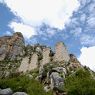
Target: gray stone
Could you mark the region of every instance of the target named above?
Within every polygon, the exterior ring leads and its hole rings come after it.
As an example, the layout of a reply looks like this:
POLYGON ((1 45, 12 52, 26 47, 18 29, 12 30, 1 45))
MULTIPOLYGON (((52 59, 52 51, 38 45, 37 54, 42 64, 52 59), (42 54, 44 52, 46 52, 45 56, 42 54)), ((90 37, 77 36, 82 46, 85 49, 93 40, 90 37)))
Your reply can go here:
POLYGON ((29 95, 27 93, 23 92, 16 92, 12 95, 29 95))
POLYGON ((50 87, 49 86, 45 86, 44 89, 45 93, 46 92, 50 91, 50 87))
POLYGON ((51 69, 62 74, 62 75, 64 79, 67 73, 66 69, 63 67, 55 67, 57 68, 53 68, 51 69))
POLYGON ((64 82, 62 76, 61 78, 58 72, 52 72, 50 76, 51 80, 51 89, 58 88, 56 89, 61 89, 62 86, 63 88, 64 82))
POLYGON ((12 95, 13 91, 9 88, 4 89, 0 90, 0 95, 12 95))

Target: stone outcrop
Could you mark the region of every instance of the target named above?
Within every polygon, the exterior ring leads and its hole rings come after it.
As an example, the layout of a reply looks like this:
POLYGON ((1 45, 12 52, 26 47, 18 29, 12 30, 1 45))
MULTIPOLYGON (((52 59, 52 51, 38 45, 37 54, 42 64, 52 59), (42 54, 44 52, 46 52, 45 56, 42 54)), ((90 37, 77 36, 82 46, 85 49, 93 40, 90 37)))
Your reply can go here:
POLYGON ((35 52, 30 58, 28 57, 23 58, 23 59, 19 68, 18 69, 19 72, 27 73, 25 72, 30 71, 38 67, 38 56, 35 52))
MULTIPOLYGON (((55 95, 64 95, 63 92, 64 82, 64 78, 65 80, 66 76, 72 74, 72 70, 74 72, 78 70, 81 66, 80 62, 77 59, 73 54, 69 54, 67 49, 63 42, 58 42, 55 47, 55 51, 54 53, 50 47, 49 47, 38 44, 34 45, 29 45, 25 46, 24 41, 24 39, 21 33, 14 33, 13 36, 10 36, 0 37, 0 78, 3 78, 10 77, 10 74, 13 78, 13 76, 11 75, 16 74, 16 76, 24 74, 28 77, 30 78, 28 79, 33 79, 33 78, 40 81, 44 86, 44 90, 47 92, 51 90, 53 90, 57 93, 61 93, 55 95)), ((13 94, 11 95, 27 95, 26 93, 22 92, 17 92, 13 94)), ((2 92, 10 93, 8 91, 12 92, 11 91, 10 89, 9 89, 0 90, 0 94, 2 92)), ((4 95, 3 93, 2 95, 4 95)))
POLYGON ((17 32, 18 33, 14 33, 13 36, 8 36, 0 37, 0 61, 7 59, 13 60, 18 59, 18 61, 20 57, 24 55, 23 47, 25 46, 24 41, 24 39, 21 33, 17 32))
POLYGON ((43 53, 42 65, 44 65, 50 62, 50 55, 49 57, 50 52, 50 48, 45 48, 44 47, 43 51, 42 55, 43 53))
POLYGON ((5 89, 1 89, 0 91, 0 95, 12 95, 13 94, 13 90, 12 92, 11 88, 7 88, 5 89))
POLYGON ((18 68, 18 72, 24 72, 24 73, 28 71, 29 63, 29 57, 25 57, 24 59, 23 57, 20 67, 18 68))
POLYGON ((15 92, 14 94, 11 88, 7 88, 5 89, 0 89, 0 95, 29 95, 27 93, 23 92, 15 92))
POLYGON ((51 89, 58 88, 56 89, 61 90, 61 88, 62 88, 64 84, 64 80, 63 79, 59 74, 58 72, 52 72, 50 76, 51 82, 51 86, 50 84, 51 89))
POLYGON ((58 61, 59 62, 64 61, 68 62, 70 59, 69 54, 66 47, 63 43, 64 42, 58 42, 56 45, 55 50, 54 61, 58 61))
POLYGON ((38 57, 37 53, 34 53, 31 58, 29 65, 29 69, 28 70, 30 71, 38 67, 38 57))
POLYGON ((69 69, 74 71, 75 70, 81 67, 82 67, 80 63, 74 54, 70 54, 70 62, 69 60, 70 63, 68 67, 69 67, 69 69))
MULTIPOLYGON (((8 36, 0 37, 0 73, 1 77, 2 75, 4 76, 8 76, 9 73, 16 72, 21 72, 26 73, 39 67, 39 70, 41 67, 41 70, 38 71, 42 71, 43 67, 49 63, 49 64, 53 63, 53 64, 57 63, 61 64, 61 62, 64 66, 65 63, 71 63, 68 66, 69 70, 71 68, 78 68, 80 67, 80 63, 79 62, 75 56, 71 54, 69 55, 68 51, 66 47, 63 42, 58 42, 55 47, 55 52, 52 51, 51 48, 43 45, 37 44, 33 45, 29 45, 25 46, 24 41, 24 39, 21 33, 17 32, 18 33, 14 33, 13 36, 8 36), (6 64, 7 62, 7 66, 6 64)), ((59 68, 57 68, 55 69, 59 70, 59 68)))
POLYGON ((29 95, 27 93, 23 92, 16 92, 12 95, 29 95))

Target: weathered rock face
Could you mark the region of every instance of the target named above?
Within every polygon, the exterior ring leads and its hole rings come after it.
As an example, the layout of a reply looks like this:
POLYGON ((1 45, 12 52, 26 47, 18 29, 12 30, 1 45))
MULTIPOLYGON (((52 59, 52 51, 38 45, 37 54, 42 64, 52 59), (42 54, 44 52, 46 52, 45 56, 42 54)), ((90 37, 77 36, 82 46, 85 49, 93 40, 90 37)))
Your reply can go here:
POLYGON ((20 67, 18 68, 18 72, 21 72, 26 73, 28 71, 29 63, 29 57, 25 57, 24 59, 23 57, 20 67))
POLYGON ((42 65, 44 65, 50 62, 50 55, 49 57, 50 52, 50 48, 44 48, 43 50, 43 54, 42 65))
POLYGON ((0 95, 12 95, 13 93, 13 91, 9 88, 5 88, 7 89, 4 89, 0 91, 0 95))
POLYGON ((57 89, 61 90, 61 89, 63 86, 64 85, 64 81, 62 77, 61 78, 58 72, 52 72, 50 76, 51 80, 51 89, 57 88, 57 89))
POLYGON ((29 70, 30 71, 38 67, 38 57, 37 53, 34 53, 32 56, 31 61, 30 59, 29 70))
POLYGON ((70 62, 69 60, 70 64, 69 67, 73 70, 77 68, 81 67, 81 65, 79 61, 78 60, 75 55, 71 54, 70 55, 70 62))
POLYGON ((24 48, 24 39, 21 33, 17 32, 18 33, 14 33, 13 36, 8 36, 0 37, 0 61, 5 60, 3 59, 8 59, 13 60, 18 59, 18 61, 20 57, 24 55, 23 46, 24 48))
MULTIPOLYGON (((42 69, 39 69, 40 75, 42 75, 44 65, 47 65, 47 63, 51 63, 49 65, 52 63, 56 65, 56 63, 59 63, 59 65, 61 64, 62 66, 66 63, 70 63, 71 64, 67 67, 70 68, 76 68, 80 67, 80 63, 79 62, 75 56, 71 54, 69 56, 66 46, 61 42, 57 43, 55 48, 55 52, 52 51, 51 48, 48 47, 43 45, 38 44, 34 45, 29 45, 25 46, 24 42, 24 38, 23 38, 22 34, 17 32, 18 33, 14 33, 13 36, 8 36, 0 37, 0 78, 2 75, 2 77, 10 75, 10 73, 20 72, 27 73, 27 71, 30 72, 30 71, 35 69, 39 67, 40 68, 42 69)), ((53 68, 60 71, 61 70, 64 77, 65 77, 64 67, 58 66, 59 67, 53 68)))
POLYGON ((58 61, 59 62, 64 61, 68 62, 70 59, 69 54, 66 47, 65 46, 62 42, 60 42, 56 44, 55 50, 54 61, 58 61))
POLYGON ((23 59, 19 68, 18 69, 19 72, 27 73, 25 72, 30 71, 38 67, 38 57, 37 53, 34 53, 31 57, 27 56, 24 58, 23 59))

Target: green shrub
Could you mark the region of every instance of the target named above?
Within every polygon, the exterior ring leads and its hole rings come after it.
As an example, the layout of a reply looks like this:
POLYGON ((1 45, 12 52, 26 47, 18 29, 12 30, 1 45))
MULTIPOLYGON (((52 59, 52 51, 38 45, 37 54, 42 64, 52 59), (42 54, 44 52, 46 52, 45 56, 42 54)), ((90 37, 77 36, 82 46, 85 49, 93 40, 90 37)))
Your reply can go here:
POLYGON ((95 95, 95 81, 91 76, 91 75, 88 70, 85 70, 81 69, 74 74, 75 75, 69 76, 67 77, 65 81, 65 89, 68 93, 68 95, 95 95))
POLYGON ((10 87, 14 92, 19 91, 23 91, 29 94, 30 95, 52 95, 51 92, 47 93, 43 90, 43 85, 38 82, 39 81, 31 80, 25 76, 19 76, 19 77, 8 79, 0 79, 0 88, 6 88, 10 87))

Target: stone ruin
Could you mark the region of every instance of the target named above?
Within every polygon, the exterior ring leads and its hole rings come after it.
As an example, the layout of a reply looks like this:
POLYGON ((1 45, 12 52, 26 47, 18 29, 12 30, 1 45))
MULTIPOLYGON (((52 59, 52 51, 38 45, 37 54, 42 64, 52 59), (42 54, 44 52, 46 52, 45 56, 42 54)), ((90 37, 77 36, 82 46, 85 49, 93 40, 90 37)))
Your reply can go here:
POLYGON ((53 52, 49 47, 42 45, 38 44, 31 46, 32 45, 28 46, 29 45, 25 46, 24 39, 21 33, 17 32, 18 33, 14 33, 13 36, 8 36, 0 37, 0 61, 1 61, 5 60, 6 56, 8 59, 14 60, 18 60, 21 61, 19 65, 20 65, 17 70, 20 72, 25 72, 30 71, 38 67, 39 63, 42 68, 45 64, 58 62, 59 63, 70 62, 72 67, 76 66, 79 67, 80 65, 77 59, 74 55, 69 55, 68 51, 66 47, 63 42, 58 42, 55 47, 55 52, 53 52), (50 52, 52 51, 52 53, 50 52))
POLYGON ((66 47, 63 43, 64 42, 58 42, 56 45, 55 50, 54 61, 57 62, 66 61, 67 63, 70 59, 69 54, 66 47))
POLYGON ((29 69, 28 70, 30 71, 38 67, 38 56, 35 52, 32 56, 31 61, 30 59, 29 69))
POLYGON ((18 69, 19 72, 27 73, 25 72, 30 71, 38 67, 38 56, 35 52, 31 57, 32 58, 27 57, 23 58, 20 66, 18 69))
POLYGON ((43 54, 42 65, 44 65, 48 63, 50 63, 50 55, 49 57, 50 52, 50 48, 44 48, 42 54, 43 54))

